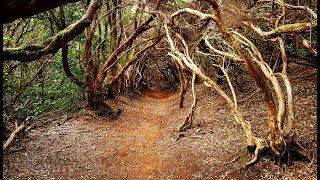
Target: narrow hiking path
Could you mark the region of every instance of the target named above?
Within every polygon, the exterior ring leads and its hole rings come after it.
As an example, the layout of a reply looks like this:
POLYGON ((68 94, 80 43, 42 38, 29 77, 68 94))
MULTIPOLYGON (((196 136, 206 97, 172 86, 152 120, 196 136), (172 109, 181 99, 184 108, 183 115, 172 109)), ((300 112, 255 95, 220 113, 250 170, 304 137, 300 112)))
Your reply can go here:
MULTIPOLYGON (((179 94, 173 94, 162 92, 154 92, 150 91, 141 97, 135 98, 122 97, 111 103, 112 106, 122 108, 123 112, 119 119, 111 121, 107 120, 98 120, 91 117, 83 117, 67 122, 60 126, 53 125, 46 129, 36 130, 28 135, 29 140, 25 140, 27 151, 15 157, 17 162, 24 161, 21 167, 17 169, 16 176, 23 178, 30 176, 35 178, 48 177, 76 178, 121 179, 170 179, 213 178, 222 177, 228 174, 223 164, 230 160, 230 150, 235 154, 240 142, 236 139, 229 139, 236 130, 228 129, 207 132, 205 126, 193 129, 192 135, 176 140, 178 126, 182 124, 189 110, 188 106, 182 110, 178 109, 179 94), (226 150, 225 146, 230 143, 235 144, 233 148, 226 150)), ((10 165, 6 170, 10 172, 10 165)), ((191 100, 187 99, 187 104, 191 100)))
MULTIPOLYGON (((288 177, 295 176, 299 169, 307 169, 310 165, 314 171, 309 171, 311 179, 316 176, 316 163, 308 164, 299 163, 283 172, 279 172, 279 168, 267 159, 262 159, 260 163, 244 171, 229 162, 236 156, 243 145, 242 132, 223 100, 203 85, 197 85, 197 90, 199 101, 195 114, 195 122, 198 126, 185 133, 185 137, 176 141, 177 129, 183 122, 188 113, 191 102, 191 94, 187 93, 186 106, 181 111, 178 106, 179 98, 179 93, 171 93, 148 91, 143 95, 121 96, 109 102, 112 107, 123 109, 122 115, 117 120, 99 119, 84 116, 70 120, 60 124, 54 122, 43 127, 38 127, 27 134, 5 153, 4 160, 4 179, 11 179, 72 179, 209 179, 270 179, 280 178, 286 173, 288 177)), ((294 85, 294 93, 303 93, 296 101, 298 123, 297 128, 302 142, 307 142, 313 154, 317 153, 315 149, 316 129, 315 123, 316 93, 315 88, 307 85, 308 81, 304 84, 294 85)), ((266 110, 259 94, 250 99, 251 103, 244 102, 238 105, 243 109, 244 116, 250 120, 255 128, 254 132, 263 137, 265 132, 259 130, 264 130, 267 123, 260 117, 266 117, 266 110)), ((238 97, 240 99, 249 96, 255 89, 238 97)))

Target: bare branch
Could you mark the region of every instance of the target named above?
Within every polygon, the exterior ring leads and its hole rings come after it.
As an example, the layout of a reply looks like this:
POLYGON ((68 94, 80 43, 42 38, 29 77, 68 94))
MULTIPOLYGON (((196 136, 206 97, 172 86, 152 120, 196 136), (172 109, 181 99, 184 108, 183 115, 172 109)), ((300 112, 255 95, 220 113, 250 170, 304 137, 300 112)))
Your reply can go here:
POLYGON ((267 32, 263 31, 258 27, 256 26, 251 22, 244 22, 242 23, 248 26, 254 31, 261 36, 265 38, 274 38, 284 33, 294 33, 305 32, 316 29, 317 25, 316 23, 306 22, 307 23, 302 23, 286 24, 278 27, 272 30, 267 32))
MULTIPOLYGON (((83 82, 76 78, 76 77, 72 72, 70 69, 69 63, 68 60, 68 45, 66 44, 61 48, 62 54, 62 59, 63 69, 67 77, 69 77, 71 81, 75 83, 77 85, 82 88, 84 88, 84 82, 83 82)), ((65 16, 63 7, 59 7, 60 25, 59 30, 66 28, 67 25, 66 24, 65 16)))
POLYGON ((121 76, 122 76, 129 66, 136 62, 139 58, 139 56, 147 50, 153 47, 158 43, 161 41, 162 37, 163 36, 159 36, 155 41, 148 46, 141 50, 131 57, 131 58, 127 63, 120 71, 111 82, 108 83, 109 86, 113 85, 114 83, 118 81, 121 76))
POLYGON ((99 0, 92 0, 84 16, 80 20, 75 23, 70 25, 66 28, 55 35, 46 41, 40 44, 36 44, 25 46, 26 47, 10 48, 4 49, 3 54, 4 60, 15 60, 23 62, 29 62, 34 61, 39 59, 43 56, 47 54, 52 54, 56 52, 65 44, 72 40, 77 36, 83 32, 85 28, 89 26, 93 19, 93 18, 100 6, 99 0))
POLYGON ((137 28, 125 42, 124 42, 116 49, 111 53, 106 61, 103 65, 97 76, 97 78, 96 83, 102 85, 102 83, 106 77, 108 68, 117 60, 117 56, 129 47, 138 36, 145 31, 151 28, 152 27, 148 26, 150 22, 151 22, 154 20, 154 16, 152 14, 146 21, 137 27, 137 28))
POLYGON ((204 38, 206 44, 209 48, 211 50, 215 53, 220 55, 223 56, 224 56, 231 59, 235 61, 243 61, 241 58, 236 55, 235 55, 225 52, 219 50, 214 48, 209 42, 207 39, 208 38, 204 38))
POLYGON ((282 6, 286 5, 284 6, 289 9, 300 10, 305 10, 312 15, 313 18, 317 19, 317 12, 316 14, 313 10, 306 6, 296 6, 285 3, 283 1, 279 0, 259 0, 260 4, 262 2, 268 2, 275 1, 273 2, 281 6, 282 6))
POLYGON ((23 125, 17 126, 17 123, 16 125, 16 129, 12 132, 10 136, 7 140, 3 146, 3 150, 5 150, 12 142, 19 132, 25 128, 25 125, 21 124, 23 125))
MULTIPOLYGON (((184 8, 184 9, 179 10, 172 14, 171 17, 172 21, 175 19, 173 18, 183 13, 187 13, 192 14, 197 16, 202 20, 212 20, 214 19, 212 15, 210 14, 205 14, 197 10, 192 9, 188 8, 184 8)), ((173 22, 172 25, 174 24, 173 22)))

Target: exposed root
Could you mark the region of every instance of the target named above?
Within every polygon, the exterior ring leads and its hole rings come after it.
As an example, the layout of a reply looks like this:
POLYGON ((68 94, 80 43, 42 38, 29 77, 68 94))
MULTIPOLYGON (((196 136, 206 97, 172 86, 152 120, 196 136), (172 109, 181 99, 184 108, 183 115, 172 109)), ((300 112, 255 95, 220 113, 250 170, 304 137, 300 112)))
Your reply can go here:
POLYGON ((302 161, 309 162, 311 161, 306 149, 302 147, 302 146, 296 139, 296 134, 294 133, 286 136, 285 135, 286 149, 286 153, 283 154, 281 158, 281 161, 286 163, 289 164, 290 162, 290 160, 302 161))
POLYGON ((242 167, 248 167, 256 163, 261 155, 262 151, 266 149, 267 148, 267 144, 263 139, 257 138, 255 140, 255 145, 253 146, 248 146, 241 151, 240 153, 241 154, 237 156, 229 163, 233 163, 238 162, 241 166, 242 167), (251 159, 251 160, 248 159, 252 158, 251 159))
POLYGON ((107 117, 111 119, 117 119, 120 115, 122 113, 123 109, 120 109, 120 108, 115 111, 113 111, 111 107, 108 105, 104 103, 102 103, 98 106, 93 108, 94 107, 86 107, 86 108, 82 110, 80 114, 84 115, 88 115, 94 117, 95 119, 100 120, 100 117, 107 117))
POLYGON ((308 155, 307 150, 300 145, 295 139, 295 134, 288 136, 285 137, 285 148, 279 156, 275 153, 274 153, 272 148, 269 146, 267 144, 264 140, 260 139, 255 140, 256 145, 254 146, 248 146, 240 152, 240 154, 235 157, 230 163, 237 163, 241 165, 243 167, 248 167, 255 164, 258 160, 265 156, 270 157, 278 162, 279 165, 284 163, 285 164, 289 165, 291 161, 299 161, 310 162, 310 159, 308 155))
POLYGON ((266 148, 266 144, 262 139, 258 139, 257 137, 256 141, 256 145, 253 157, 250 161, 245 164, 246 167, 250 166, 251 165, 252 165, 257 162, 258 158, 262 151, 262 150, 266 148))
POLYGON ((175 140, 176 141, 180 139, 181 138, 187 136, 184 133, 188 130, 193 128, 197 126, 195 125, 194 125, 192 121, 188 120, 191 118, 189 116, 192 114, 189 114, 189 115, 183 125, 182 125, 179 127, 177 136, 175 140))
POLYGON ((176 136, 175 141, 178 141, 180 138, 185 137, 185 134, 181 132, 180 131, 177 135, 177 138, 176 136))
POLYGON ((179 133, 189 130, 187 129, 191 129, 193 124, 192 121, 189 120, 190 114, 189 115, 183 124, 179 127, 178 131, 179 133))
POLYGON ((231 164, 237 161, 238 161, 241 156, 239 155, 237 156, 231 161, 230 162, 231 164))
POLYGON ((243 152, 239 155, 234 158, 230 163, 234 163, 238 162, 242 168, 246 168, 253 165, 257 162, 259 158, 258 158, 261 152, 261 151, 262 150, 254 148, 256 149, 255 150, 253 154, 252 152, 248 150, 243 152), (248 159, 252 158, 251 160, 248 159), (252 157, 253 155, 253 158, 252 157))
POLYGON ((118 108, 117 110, 112 113, 111 118, 112 119, 117 119, 121 114, 123 110, 123 109, 118 108))
POLYGON ((251 149, 253 148, 248 147, 244 147, 246 148, 242 148, 239 152, 237 156, 230 161, 230 164, 235 163, 242 165, 240 166, 243 167, 245 163, 246 162, 247 162, 249 158, 250 150, 251 149))

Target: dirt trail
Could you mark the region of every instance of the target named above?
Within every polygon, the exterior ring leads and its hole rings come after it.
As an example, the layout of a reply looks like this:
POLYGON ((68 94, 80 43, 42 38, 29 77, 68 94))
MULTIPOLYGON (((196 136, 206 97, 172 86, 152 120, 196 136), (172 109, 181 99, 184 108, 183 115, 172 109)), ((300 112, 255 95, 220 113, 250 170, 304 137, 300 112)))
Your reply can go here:
MULTIPOLYGON (((121 108, 125 111, 118 120, 98 120, 91 117, 82 117, 59 126, 54 124, 50 127, 36 130, 28 134, 28 138, 24 139, 21 143, 27 150, 15 153, 19 156, 11 157, 16 162, 22 162, 22 167, 17 168, 17 164, 6 162, 5 177, 12 178, 11 168, 15 168, 17 176, 23 178, 29 177, 40 178, 47 177, 78 178, 85 179, 89 178, 100 179, 169 179, 216 178, 225 175, 226 171, 222 161, 227 162, 225 158, 230 157, 228 152, 222 153, 221 149, 225 143, 229 143, 227 137, 220 137, 226 133, 204 132, 205 127, 197 128, 198 134, 190 132, 193 136, 183 138, 176 142, 177 128, 184 120, 189 108, 179 109, 177 103, 180 95, 161 92, 149 92, 139 98, 131 99, 127 97, 121 97, 111 103, 112 106, 121 108), (219 144, 220 148, 213 149, 212 143, 219 144), (223 142, 219 142, 219 138, 225 138, 223 142)), ((223 132, 229 132, 225 128, 223 132)))
MULTIPOLYGON (((191 95, 187 94, 186 107, 180 111, 178 104, 180 95, 161 92, 148 92, 140 97, 134 97, 122 96, 110 102, 111 107, 124 109, 122 115, 116 120, 110 120, 104 119, 98 120, 92 117, 82 117, 65 122, 61 125, 53 123, 46 127, 38 128, 27 134, 5 153, 4 160, 4 179, 11 179, 94 179, 267 179, 284 178, 283 174, 291 175, 304 168, 303 176, 314 178, 316 174, 315 163, 309 164, 297 163, 284 172, 279 172, 279 168, 265 158, 255 166, 244 171, 229 163, 243 145, 242 132, 223 100, 216 95, 209 89, 202 85, 197 87, 199 102, 195 115, 196 127, 187 132, 186 136, 175 142, 177 129, 183 122, 188 112, 191 101, 191 95)), ((296 100, 298 109, 306 108, 304 111, 297 111, 299 119, 306 119, 302 122, 298 121, 297 127, 303 142, 309 143, 313 153, 316 154, 315 147, 316 132, 315 123, 315 99, 316 93, 313 89, 309 95, 301 96, 296 100), (313 125, 310 129, 309 125, 313 125)), ((244 116, 252 121, 255 132, 262 136, 260 130, 266 128, 266 121, 262 121, 260 117, 266 117, 266 109, 259 95, 252 99, 250 104, 244 103, 239 105, 242 109, 246 108, 244 116)), ((294 86, 294 92, 306 92, 304 85, 294 86)), ((245 98, 253 92, 249 92, 238 98, 245 98)))
MULTIPOLYGON (((175 129, 170 122, 170 116, 179 109, 175 108, 178 96, 163 92, 155 92, 149 91, 136 103, 131 104, 130 111, 124 112, 124 119, 128 120, 131 116, 132 121, 128 121, 115 127, 115 130, 122 142, 116 145, 114 141, 110 139, 110 145, 115 147, 114 155, 116 156, 116 161, 109 158, 109 155, 102 153, 105 157, 104 162, 107 166, 105 168, 110 170, 110 172, 118 172, 112 178, 116 177, 121 179, 125 178, 132 179, 156 179, 163 178, 188 179, 200 172, 201 169, 205 169, 205 167, 200 168, 198 164, 193 163, 197 160, 200 154, 195 154, 186 150, 176 150, 178 142, 175 142, 175 137, 176 133, 175 129), (117 162, 114 169, 107 165, 111 164, 117 162)), ((118 101, 118 106, 120 105, 118 101)), ((127 106, 123 108, 128 108, 127 106)))

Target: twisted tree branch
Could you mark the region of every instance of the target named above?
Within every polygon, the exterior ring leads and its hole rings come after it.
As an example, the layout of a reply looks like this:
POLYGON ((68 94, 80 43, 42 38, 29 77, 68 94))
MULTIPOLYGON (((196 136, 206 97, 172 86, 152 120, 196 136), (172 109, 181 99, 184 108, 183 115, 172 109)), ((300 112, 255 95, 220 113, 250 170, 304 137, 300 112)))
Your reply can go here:
POLYGON ((34 44, 23 47, 13 48, 6 48, 3 52, 3 56, 4 60, 14 60, 24 62, 29 62, 34 61, 39 59, 43 56, 49 54, 53 54, 59 50, 64 45, 72 40, 83 32, 85 28, 89 26, 93 19, 93 18, 100 6, 100 0, 92 0, 84 16, 79 20, 73 24, 70 25, 66 28, 44 42, 40 44, 34 44))

